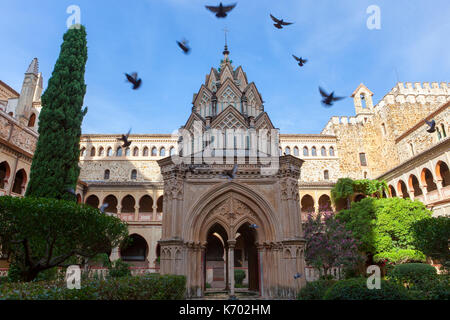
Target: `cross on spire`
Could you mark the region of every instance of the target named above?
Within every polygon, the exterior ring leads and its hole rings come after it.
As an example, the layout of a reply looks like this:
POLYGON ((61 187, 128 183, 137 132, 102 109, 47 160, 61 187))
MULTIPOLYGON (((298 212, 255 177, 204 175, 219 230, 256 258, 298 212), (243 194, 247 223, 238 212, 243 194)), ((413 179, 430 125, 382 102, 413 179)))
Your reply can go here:
POLYGON ((230 52, 228 51, 227 40, 227 34, 229 31, 226 27, 223 29, 225 36, 225 45, 223 54, 226 56, 228 56, 230 52))

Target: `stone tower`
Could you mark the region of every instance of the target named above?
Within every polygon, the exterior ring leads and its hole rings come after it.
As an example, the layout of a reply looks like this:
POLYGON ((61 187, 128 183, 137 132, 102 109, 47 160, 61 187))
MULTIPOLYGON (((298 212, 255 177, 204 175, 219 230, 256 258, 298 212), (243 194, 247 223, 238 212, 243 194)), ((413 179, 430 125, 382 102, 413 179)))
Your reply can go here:
POLYGON ((16 117, 23 125, 33 127, 35 126, 34 122, 37 120, 39 112, 40 102, 42 92, 43 88, 43 80, 42 75, 39 71, 39 66, 38 59, 34 58, 28 68, 25 74, 24 81, 22 86, 21 93, 17 105, 15 115, 16 117))

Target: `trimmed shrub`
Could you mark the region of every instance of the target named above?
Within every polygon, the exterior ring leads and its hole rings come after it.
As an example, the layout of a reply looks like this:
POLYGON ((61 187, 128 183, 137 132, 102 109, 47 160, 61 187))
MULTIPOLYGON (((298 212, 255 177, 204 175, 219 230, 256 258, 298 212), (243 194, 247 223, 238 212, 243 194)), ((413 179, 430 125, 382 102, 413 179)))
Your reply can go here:
POLYGON ((237 269, 239 270, 234 270, 235 284, 243 286, 242 285, 246 275, 244 270, 237 269))
POLYGON ((402 286, 395 283, 384 280, 381 280, 381 289, 373 289, 371 290, 367 288, 367 278, 355 278, 339 281, 329 289, 328 289, 324 296, 324 300, 407 300, 411 298, 407 290, 402 286))
POLYGON ((390 280, 406 287, 420 290, 426 287, 428 283, 433 281, 437 279, 437 273, 436 269, 432 266, 427 264, 417 263, 409 263, 395 266, 388 274, 390 280))
POLYGON ((111 278, 107 280, 92 280, 82 283, 82 288, 79 290, 68 290, 65 282, 52 282, 46 283, 42 282, 20 283, 7 283, 0 287, 0 300, 179 300, 185 298, 186 279, 184 276, 172 275, 159 275, 147 274, 149 275, 131 277, 111 278))
POLYGON ((297 299, 300 300, 322 300, 327 290, 333 286, 336 282, 335 280, 318 280, 311 282, 307 282, 306 286, 301 289, 298 294, 297 299))

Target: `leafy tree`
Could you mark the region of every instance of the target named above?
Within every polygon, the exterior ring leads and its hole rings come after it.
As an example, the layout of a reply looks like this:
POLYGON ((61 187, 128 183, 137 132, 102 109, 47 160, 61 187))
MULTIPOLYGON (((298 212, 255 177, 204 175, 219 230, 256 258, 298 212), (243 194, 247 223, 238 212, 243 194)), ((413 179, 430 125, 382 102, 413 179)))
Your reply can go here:
POLYGON ((388 192, 388 186, 385 181, 371 180, 366 179, 358 180, 353 180, 349 178, 340 178, 337 182, 331 191, 331 196, 334 203, 336 203, 341 200, 347 200, 347 209, 351 209, 351 200, 352 196, 356 193, 360 193, 369 196, 374 197, 381 198, 383 194, 383 191, 388 192))
POLYGON ((80 169, 78 165, 80 149, 79 144, 82 120, 88 109, 81 110, 86 90, 86 86, 84 81, 85 67, 87 59, 87 45, 85 28, 81 25, 79 29, 73 28, 66 32, 59 56, 45 92, 42 97, 43 106, 39 119, 39 137, 31 168, 30 179, 25 196, 41 197, 70 200, 74 200, 73 195, 65 191, 76 187, 80 169))
POLYGON ((0 198, 0 242, 3 248, 12 258, 15 274, 19 280, 29 282, 36 278, 40 272, 59 266, 63 266, 68 262, 73 265, 73 259, 77 257, 91 258, 100 253, 105 253, 118 246, 128 237, 127 225, 118 218, 106 215, 98 210, 87 205, 80 205, 71 201, 41 198, 16 198, 5 196, 0 198))
POLYGON ((413 225, 413 230, 415 237, 414 245, 426 255, 439 261, 445 269, 450 269, 450 252, 449 248, 450 230, 450 217, 445 216, 441 216, 436 218, 432 217, 418 221, 413 225))
POLYGON ((329 272, 334 267, 342 267, 351 266, 357 264, 361 259, 357 249, 357 244, 350 231, 346 230, 344 224, 336 218, 332 212, 324 212, 322 220, 322 214, 318 214, 315 218, 310 214, 305 224, 304 229, 305 238, 306 242, 305 259, 307 263, 316 269, 325 276, 330 275, 329 272))
POLYGON ((366 198, 361 201, 353 205, 351 209, 342 211, 336 216, 345 223, 346 228, 351 231, 354 237, 360 241, 359 248, 360 251, 370 255, 374 255, 374 261, 381 261, 387 259, 392 263, 397 263, 412 262, 416 261, 421 262, 425 260, 425 256, 415 245, 416 240, 415 235, 412 229, 413 224, 420 220, 430 218, 431 212, 427 210, 424 204, 418 201, 411 201, 410 199, 392 198, 374 199, 376 198, 366 198))

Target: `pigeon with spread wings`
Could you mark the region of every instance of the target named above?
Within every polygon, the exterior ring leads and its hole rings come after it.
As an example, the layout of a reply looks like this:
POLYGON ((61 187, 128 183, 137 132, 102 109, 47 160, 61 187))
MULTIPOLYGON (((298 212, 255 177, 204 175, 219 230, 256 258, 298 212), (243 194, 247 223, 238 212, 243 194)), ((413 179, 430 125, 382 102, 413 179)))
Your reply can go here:
POLYGON ((136 72, 130 75, 126 73, 125 74, 128 82, 132 83, 133 85, 133 90, 137 90, 141 86, 142 82, 142 79, 138 79, 138 76, 136 72))
POLYGON ((285 26, 293 24, 292 22, 286 22, 282 19, 278 19, 271 14, 270 15, 271 19, 275 22, 274 26, 279 29, 282 29, 284 25, 285 26))
POLYGON ((232 4, 227 6, 225 6, 221 3, 220 2, 219 6, 205 6, 208 10, 216 14, 215 16, 218 18, 225 18, 230 11, 234 9, 237 4, 237 3, 232 4))
POLYGON ((327 107, 331 107, 335 101, 338 101, 344 99, 344 97, 335 97, 333 92, 330 94, 326 93, 321 87, 319 87, 319 91, 323 98, 322 100, 322 104, 327 107))
POLYGON ((133 141, 129 141, 128 139, 131 132, 131 128, 128 133, 126 135, 122 135, 122 137, 117 139, 119 140, 117 141, 122 141, 125 143, 121 146, 125 148, 126 148, 130 146, 132 142, 133 141))
POLYGON ((225 170, 224 174, 220 175, 222 178, 226 178, 230 180, 230 181, 236 178, 236 175, 238 170, 238 166, 239 165, 235 164, 232 170, 225 170))
POLYGON ((299 66, 302 67, 303 67, 303 66, 308 60, 306 59, 301 58, 303 57, 298 58, 297 56, 293 55, 292 55, 295 60, 297 61, 299 66))

